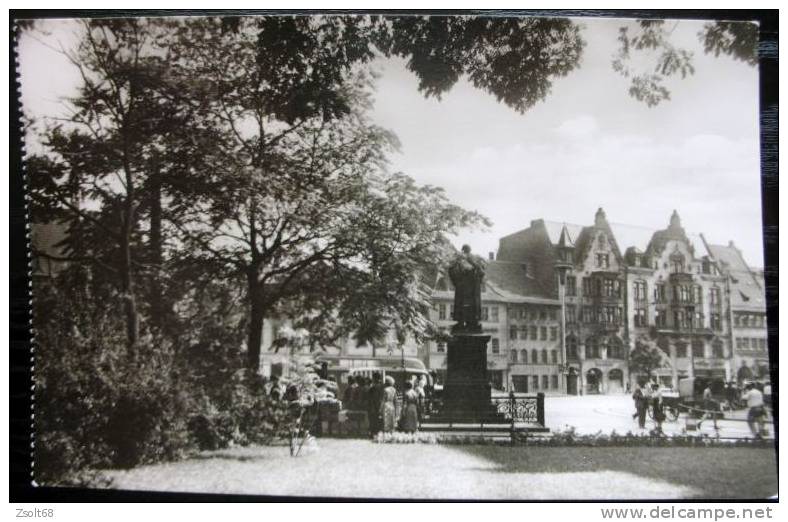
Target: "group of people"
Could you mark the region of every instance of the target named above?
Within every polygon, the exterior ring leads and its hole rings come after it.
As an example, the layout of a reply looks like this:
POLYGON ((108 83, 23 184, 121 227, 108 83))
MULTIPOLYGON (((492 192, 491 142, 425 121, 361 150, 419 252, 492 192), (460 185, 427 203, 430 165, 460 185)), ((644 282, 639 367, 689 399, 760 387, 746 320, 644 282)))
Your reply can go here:
MULTIPOLYGON (((766 414, 764 397, 764 393, 753 382, 745 383, 744 391, 739 393, 738 388, 729 383, 725 387, 726 400, 733 402, 733 393, 735 393, 735 400, 745 402, 748 409, 747 423, 754 437, 761 438, 763 431, 764 419, 766 414)), ((666 418, 664 407, 663 398, 658 384, 649 383, 642 387, 637 385, 632 397, 635 404, 635 413, 631 416, 637 420, 641 429, 645 428, 646 416, 650 406, 653 410, 653 416, 655 424, 655 432, 662 433, 662 424, 666 418)), ((720 409, 720 403, 714 399, 710 383, 703 389, 702 400, 702 419, 713 418, 720 409)))
POLYGON ((398 394, 395 381, 390 375, 383 379, 380 373, 374 373, 371 378, 360 376, 348 376, 348 383, 343 396, 343 406, 349 410, 366 412, 369 434, 373 436, 380 432, 392 432, 396 429, 410 433, 417 431, 426 396, 426 378, 413 376, 404 382, 404 390, 401 397, 401 408, 398 416, 397 411, 398 394))

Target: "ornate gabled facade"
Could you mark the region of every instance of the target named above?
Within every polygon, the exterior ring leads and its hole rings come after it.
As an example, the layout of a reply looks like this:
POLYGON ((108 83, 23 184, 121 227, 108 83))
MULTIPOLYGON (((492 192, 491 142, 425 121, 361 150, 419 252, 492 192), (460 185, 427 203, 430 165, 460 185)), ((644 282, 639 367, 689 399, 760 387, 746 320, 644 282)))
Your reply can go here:
POLYGON ((679 379, 686 377, 708 377, 727 380, 731 378, 732 355, 728 331, 726 278, 708 256, 698 257, 695 246, 682 227, 679 215, 674 210, 668 228, 654 232, 644 253, 632 248, 625 255, 627 279, 627 327, 632 346, 640 339, 655 342, 665 354, 666 366, 657 371, 658 378, 665 384, 677 387, 679 379))
POLYGON ((533 220, 529 228, 501 239, 498 255, 499 260, 530 263, 539 266, 534 271, 542 276, 543 284, 539 286, 550 296, 564 296, 562 311, 565 326, 563 334, 566 359, 561 366, 561 388, 570 394, 581 393, 604 393, 624 390, 628 379, 627 358, 627 341, 625 334, 624 284, 625 280, 623 257, 604 212, 601 208, 596 212, 593 226, 581 227, 562 225, 557 234, 554 226, 542 220, 533 220), (558 274, 565 270, 565 286, 560 288, 558 274))

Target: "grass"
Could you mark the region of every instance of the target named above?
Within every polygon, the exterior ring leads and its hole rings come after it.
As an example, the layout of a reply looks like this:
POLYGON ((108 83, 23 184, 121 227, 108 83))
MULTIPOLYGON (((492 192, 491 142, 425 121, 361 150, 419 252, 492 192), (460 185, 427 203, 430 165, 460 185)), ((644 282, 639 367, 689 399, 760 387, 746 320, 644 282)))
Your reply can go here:
POLYGON ((766 498, 777 493, 776 463, 774 450, 744 448, 560 447, 518 447, 485 445, 379 444, 364 440, 340 439, 320 439, 319 450, 293 459, 285 446, 261 446, 202 453, 185 461, 143 466, 127 471, 107 471, 115 480, 113 487, 121 489, 273 495, 380 498, 493 499, 595 499, 766 498))
POLYGON ((513 448, 490 446, 464 446, 457 449, 476 457, 480 457, 495 462, 500 473, 575 473, 608 471, 623 472, 692 488, 698 492, 697 496, 708 499, 745 498, 765 498, 777 494, 777 481, 776 456, 772 449, 741 448, 686 448, 680 447, 664 448, 642 447, 523 447, 513 448))

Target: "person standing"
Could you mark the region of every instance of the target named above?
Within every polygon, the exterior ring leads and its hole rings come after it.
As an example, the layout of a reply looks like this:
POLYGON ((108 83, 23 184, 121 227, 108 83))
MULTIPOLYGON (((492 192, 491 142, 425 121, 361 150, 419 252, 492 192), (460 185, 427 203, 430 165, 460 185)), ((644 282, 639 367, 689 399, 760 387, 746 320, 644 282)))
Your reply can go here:
MULTIPOLYGON (((380 412, 383 424, 383 431, 387 433, 393 432, 395 427, 396 397, 395 380, 388 375, 385 380, 385 388, 383 388, 382 399, 380 405, 380 412)), ((408 381, 405 385, 411 385, 412 389, 412 384, 408 381)))
POLYGON ((405 382, 405 392, 403 396, 403 409, 401 419, 401 427, 404 432, 412 433, 418 430, 418 422, 420 407, 420 399, 417 392, 413 387, 412 382, 405 382))
POLYGON ((763 430, 763 417, 765 413, 763 395, 751 382, 746 384, 744 394, 740 398, 746 402, 749 409, 747 421, 753 435, 757 438, 761 438, 763 430))
POLYGON ((651 401, 653 410, 655 425, 655 434, 659 435, 663 434, 662 428, 662 424, 665 419, 665 415, 663 409, 663 404, 662 395, 659 389, 659 384, 653 384, 652 387, 651 401))
POLYGON ((633 418, 637 418, 639 427, 641 429, 645 428, 645 422, 648 405, 648 400, 640 386, 637 386, 633 394, 633 398, 636 411, 633 415, 633 418))
POLYGON ((372 378, 372 382, 367 394, 367 405, 368 419, 370 435, 374 437, 377 433, 381 431, 381 405, 383 393, 383 387, 381 381, 381 373, 375 372, 372 378))

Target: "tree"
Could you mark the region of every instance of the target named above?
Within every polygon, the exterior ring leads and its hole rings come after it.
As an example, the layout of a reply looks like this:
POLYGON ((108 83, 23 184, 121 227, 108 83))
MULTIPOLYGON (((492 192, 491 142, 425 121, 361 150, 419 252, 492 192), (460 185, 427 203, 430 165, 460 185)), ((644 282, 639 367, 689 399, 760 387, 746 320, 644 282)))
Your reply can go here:
MULTIPOLYGON (((630 79, 629 93, 632 97, 653 107, 670 98, 670 92, 665 85, 665 79, 678 74, 683 79, 695 72, 692 52, 678 47, 671 42, 671 34, 681 22, 656 19, 638 20, 634 24, 624 25, 619 28, 619 50, 612 63, 613 69, 624 77, 630 79), (652 68, 638 70, 631 65, 632 57, 636 52, 645 58, 644 63, 654 62, 652 68), (670 23, 671 29, 665 28, 670 23), (651 58, 649 52, 656 57, 651 58)), ((705 24, 698 36, 707 54, 726 55, 753 66, 757 65, 758 26, 752 23, 716 21, 705 24)))
POLYGON ((642 338, 636 339, 635 347, 630 353, 629 363, 631 372, 645 374, 650 381, 653 373, 657 369, 663 367, 665 363, 665 354, 655 343, 648 339, 642 338))
POLYGON ((151 281, 148 303, 153 305, 152 318, 162 318, 166 311, 158 307, 164 300, 160 272, 163 261, 162 204, 169 183, 184 175, 200 156, 199 140, 205 132, 188 127, 188 105, 172 103, 181 90, 167 74, 167 36, 172 26, 168 21, 122 20, 87 20, 82 23, 82 37, 75 52, 63 51, 82 76, 77 97, 67 101, 72 114, 47 128, 42 139, 44 152, 28 160, 32 214, 36 221, 62 220, 69 224, 65 261, 90 263, 113 281, 124 304, 127 343, 131 354, 140 336, 140 320, 138 279, 140 275, 151 281), (140 226, 147 220, 147 231, 140 226))
MULTIPOLYGON (((442 235, 482 219, 451 205, 438 189, 417 187, 405 177, 387 178, 384 171, 386 153, 396 145, 392 135, 368 123, 363 113, 369 104, 371 74, 363 67, 373 56, 373 46, 399 56, 422 53, 425 44, 445 49, 456 47, 456 67, 437 73, 418 55, 411 62, 426 95, 438 95, 456 82, 460 73, 473 75, 475 83, 521 111, 546 95, 550 76, 564 74, 572 67, 574 47, 564 48, 559 36, 572 28, 571 22, 559 21, 555 27, 528 19, 506 21, 436 18, 390 20, 360 17, 268 17, 230 20, 206 19, 191 21, 182 28, 177 54, 185 65, 182 72, 194 83, 191 98, 210 100, 200 110, 206 126, 221 130, 223 137, 212 144, 212 161, 197 185, 214 186, 214 190, 203 190, 186 201, 191 219, 180 229, 191 250, 208 262, 219 262, 226 277, 245 276, 249 306, 248 356, 251 369, 259 364, 263 318, 288 298, 303 303, 297 295, 315 295, 304 288, 322 272, 322 280, 336 283, 327 293, 345 299, 325 309, 340 315, 343 324, 354 325, 359 339, 378 338, 385 324, 421 336, 425 332, 426 292, 419 285, 416 265, 440 259, 434 245, 446 245, 442 235), (543 48, 545 57, 559 56, 533 73, 531 91, 512 80, 533 58, 514 60, 524 49, 543 48), (517 71, 507 79, 497 43, 512 48, 504 54, 507 65, 517 71), (383 237, 381 227, 401 224, 398 237, 383 237), (511 36, 522 25, 533 26, 533 33, 511 36), (383 211, 390 211, 376 223, 367 217, 383 211), (398 200, 414 204, 391 211, 398 200), (387 259, 378 259, 381 252, 391 252, 387 259), (415 213, 404 217, 404 208, 415 213)), ((325 328, 329 315, 317 313, 325 328)))

